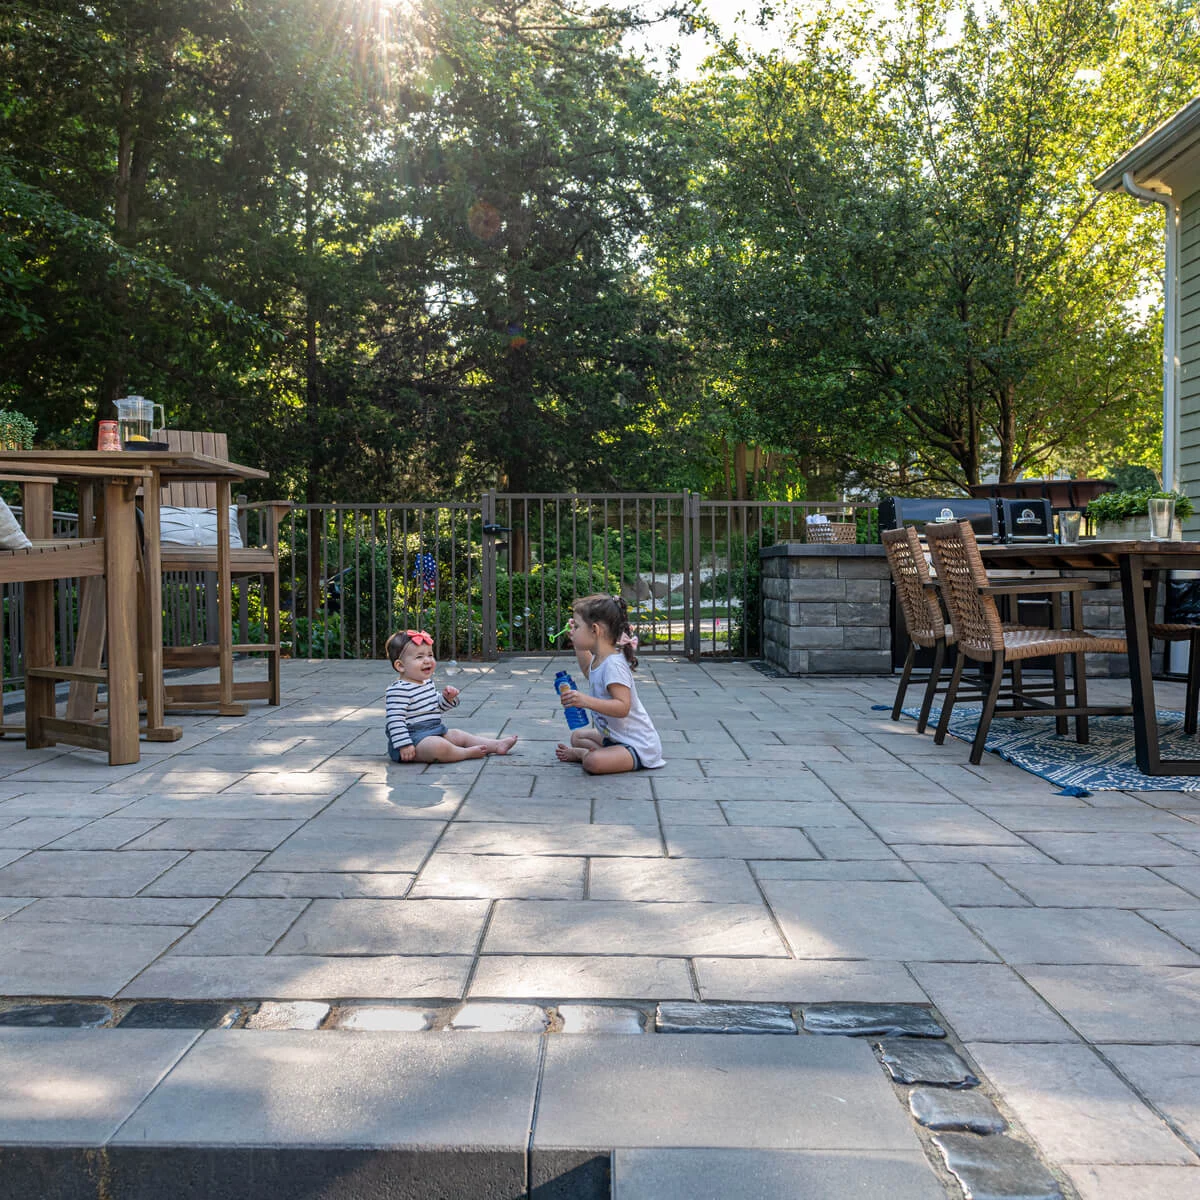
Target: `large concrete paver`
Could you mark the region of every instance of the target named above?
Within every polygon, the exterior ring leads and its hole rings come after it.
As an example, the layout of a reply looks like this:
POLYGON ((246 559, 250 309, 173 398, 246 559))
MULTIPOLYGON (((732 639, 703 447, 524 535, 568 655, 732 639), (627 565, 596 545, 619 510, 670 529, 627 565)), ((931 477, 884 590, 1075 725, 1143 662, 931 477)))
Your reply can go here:
POLYGON ((548 1040, 533 1145, 534 1152, 579 1147, 725 1147, 916 1151, 917 1137, 865 1041, 845 1038, 785 1037, 698 1034, 627 1039, 588 1035, 548 1040))
POLYGON ((0 1030, 0 1076, 5 1081, 0 1091, 0 1144, 20 1145, 39 1144, 96 1146, 105 1143, 197 1039, 198 1032, 178 1031, 71 1030, 7 1028, 0 1030))
POLYGON ((851 1196, 887 1197, 891 1200, 945 1200, 946 1193, 931 1172, 923 1155, 914 1151, 884 1153, 781 1150, 707 1149, 621 1149, 613 1155, 613 1200, 728 1200, 733 1197, 752 1197, 756 1200, 843 1200, 851 1196))
POLYGON ((113 1143, 128 1146, 200 1146, 493 1147, 523 1154, 531 1125, 540 1046, 537 1036, 476 1034, 468 1037, 376 1032, 339 1033, 232 1030, 206 1032, 183 1060, 115 1134, 113 1143))

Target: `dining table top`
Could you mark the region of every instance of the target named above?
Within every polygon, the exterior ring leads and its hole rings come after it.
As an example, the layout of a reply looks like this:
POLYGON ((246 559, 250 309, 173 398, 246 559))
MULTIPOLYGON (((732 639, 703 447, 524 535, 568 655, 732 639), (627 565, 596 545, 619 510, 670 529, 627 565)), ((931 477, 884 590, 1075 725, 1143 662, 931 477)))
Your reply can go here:
POLYGON ((112 451, 57 449, 0 451, 0 469, 11 472, 26 471, 48 473, 58 466, 64 469, 83 467, 101 471, 105 468, 130 467, 154 471, 163 482, 192 479, 207 481, 222 479, 239 480, 264 480, 269 478, 269 472, 189 450, 128 450, 112 451))
POLYGON ((1166 569, 1176 565, 1182 569, 1189 560, 1195 560, 1194 566, 1200 566, 1200 541, 1163 541, 1146 539, 1126 540, 1108 540, 1089 538, 1072 545, 1052 543, 979 543, 979 550, 985 565, 999 568, 1020 567, 1032 569, 1119 569, 1121 561, 1135 556, 1144 560, 1147 566, 1159 565, 1166 569))

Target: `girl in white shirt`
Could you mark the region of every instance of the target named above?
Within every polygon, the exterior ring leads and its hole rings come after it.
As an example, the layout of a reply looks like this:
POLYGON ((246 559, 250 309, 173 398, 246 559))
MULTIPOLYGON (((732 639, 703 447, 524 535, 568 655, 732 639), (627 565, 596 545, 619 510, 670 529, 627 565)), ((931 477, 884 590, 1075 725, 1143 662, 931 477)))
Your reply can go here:
POLYGON ((588 682, 590 693, 567 689, 562 695, 562 704, 591 711, 594 726, 572 732, 570 745, 559 744, 555 753, 560 762, 579 762, 588 774, 610 774, 664 766, 660 737, 639 699, 633 677, 637 639, 632 632, 625 603, 619 596, 595 594, 575 601, 568 633, 580 668, 588 682))

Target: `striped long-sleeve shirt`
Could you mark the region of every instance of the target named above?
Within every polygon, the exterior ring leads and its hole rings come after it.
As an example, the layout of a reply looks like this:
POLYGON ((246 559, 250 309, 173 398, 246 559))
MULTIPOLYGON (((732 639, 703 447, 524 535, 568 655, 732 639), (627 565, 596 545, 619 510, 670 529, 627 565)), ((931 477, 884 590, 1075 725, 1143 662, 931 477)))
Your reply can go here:
POLYGON ((389 747, 398 748, 411 744, 410 725, 435 719, 458 703, 457 699, 448 702, 439 692, 431 679, 419 684, 398 678, 388 686, 385 699, 386 711, 386 729, 389 747))

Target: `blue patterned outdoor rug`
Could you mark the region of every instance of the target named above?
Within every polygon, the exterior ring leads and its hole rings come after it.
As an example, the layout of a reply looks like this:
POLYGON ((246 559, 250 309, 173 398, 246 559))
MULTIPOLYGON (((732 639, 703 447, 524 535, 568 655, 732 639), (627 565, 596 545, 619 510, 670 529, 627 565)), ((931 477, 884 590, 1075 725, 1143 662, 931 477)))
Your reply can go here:
MULTIPOLYGON (((999 718, 992 722, 985 749, 1077 795, 1099 790, 1174 791, 1200 791, 1200 776, 1145 776, 1136 767, 1132 715, 1089 718, 1090 743, 1082 746, 1075 741, 1072 722, 1070 735, 1056 735, 1053 717, 999 718)), ((1162 758, 1190 758, 1198 756, 1198 739, 1183 733, 1183 712, 1157 710, 1162 758)), ((969 743, 975 737, 981 705, 956 706, 949 725, 950 734, 969 743)), ((928 730, 931 737, 941 710, 936 706, 931 713, 928 730)), ((904 715, 916 720, 920 708, 904 708, 904 715)))

